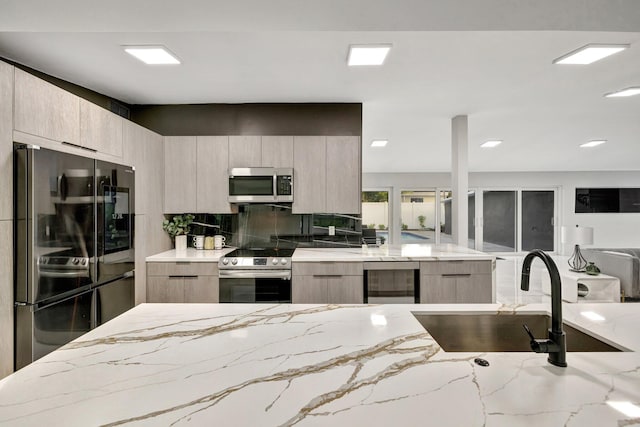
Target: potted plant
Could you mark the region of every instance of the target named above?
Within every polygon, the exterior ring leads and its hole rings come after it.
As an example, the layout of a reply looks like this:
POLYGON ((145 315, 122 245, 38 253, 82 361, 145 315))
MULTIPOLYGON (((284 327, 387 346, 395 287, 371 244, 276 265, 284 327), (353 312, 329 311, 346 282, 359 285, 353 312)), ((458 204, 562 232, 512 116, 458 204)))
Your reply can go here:
POLYGON ((190 231, 190 225, 195 217, 189 213, 184 215, 179 215, 173 216, 172 220, 164 220, 162 227, 175 241, 175 246, 176 250, 186 250, 186 236, 190 231))

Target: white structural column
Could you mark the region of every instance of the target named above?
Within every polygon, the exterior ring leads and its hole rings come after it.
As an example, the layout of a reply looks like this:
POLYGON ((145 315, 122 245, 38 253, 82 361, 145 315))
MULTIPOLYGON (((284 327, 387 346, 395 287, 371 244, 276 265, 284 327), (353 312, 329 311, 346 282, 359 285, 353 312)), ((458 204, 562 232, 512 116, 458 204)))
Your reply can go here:
POLYGON ((458 245, 468 247, 468 137, 468 117, 464 115, 462 116, 457 116, 452 119, 452 187, 452 232, 453 242, 458 245))

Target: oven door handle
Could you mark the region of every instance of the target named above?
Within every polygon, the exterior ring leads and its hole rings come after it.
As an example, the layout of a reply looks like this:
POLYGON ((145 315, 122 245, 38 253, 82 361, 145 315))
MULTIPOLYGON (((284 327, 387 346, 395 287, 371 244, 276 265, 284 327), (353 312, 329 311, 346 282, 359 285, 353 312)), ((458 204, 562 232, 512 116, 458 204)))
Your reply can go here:
POLYGON ((77 278, 90 277, 88 270, 68 271, 59 271, 43 270, 39 270, 39 277, 54 278, 77 278))
POLYGON ((249 278, 247 279, 258 278, 271 278, 276 279, 291 280, 291 271, 285 270, 278 270, 274 271, 264 270, 219 270, 219 279, 242 279, 249 278))

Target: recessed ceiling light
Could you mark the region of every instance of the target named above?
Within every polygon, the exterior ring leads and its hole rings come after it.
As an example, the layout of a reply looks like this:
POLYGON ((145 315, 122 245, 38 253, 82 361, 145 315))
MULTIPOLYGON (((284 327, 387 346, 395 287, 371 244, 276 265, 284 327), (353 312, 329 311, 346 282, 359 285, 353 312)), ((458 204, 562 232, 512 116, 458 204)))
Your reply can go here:
POLYGON ((626 416, 630 418, 636 418, 640 417, 640 407, 628 401, 607 401, 606 403, 613 408, 622 413, 626 416))
POLYGON ((388 141, 389 140, 373 140, 371 144, 371 147, 383 147, 387 145, 388 141))
POLYGON ((175 55, 169 52, 167 48, 163 46, 124 46, 125 51, 138 59, 149 65, 179 64, 180 62, 175 55))
POLYGON ((610 93, 605 95, 605 97, 625 97, 632 96, 640 94, 640 87, 631 87, 616 92, 610 93))
POLYGON ((606 140, 593 140, 586 143, 581 144, 580 147, 585 148, 589 148, 597 146, 603 144, 607 142, 606 140))
POLYGON ((483 148, 492 148, 502 143, 502 141, 500 140, 489 140, 479 146, 483 148))
POLYGON ((381 65, 383 64, 388 53, 390 51, 391 45, 387 44, 385 45, 350 45, 348 57, 348 65, 351 66, 376 65, 381 65))
POLYGON ((587 65, 614 54, 619 52, 628 48, 629 44, 589 44, 560 57, 554 60, 552 64, 568 64, 587 65))

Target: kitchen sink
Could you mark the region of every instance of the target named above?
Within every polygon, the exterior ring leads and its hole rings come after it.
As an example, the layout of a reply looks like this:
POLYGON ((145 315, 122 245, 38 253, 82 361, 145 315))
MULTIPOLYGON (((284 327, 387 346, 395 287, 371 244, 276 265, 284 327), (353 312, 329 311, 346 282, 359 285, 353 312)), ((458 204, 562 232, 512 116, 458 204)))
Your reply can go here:
MULTIPOLYGON (((425 314, 413 313, 414 316, 428 332, 446 352, 531 352, 530 340, 522 325, 526 324, 531 330, 536 338, 547 338, 547 331, 550 326, 551 317, 543 314, 516 315, 512 314, 425 314)), ((567 352, 615 352, 621 350, 565 324, 563 328, 566 334, 567 352)))

